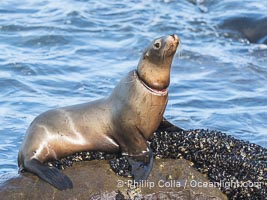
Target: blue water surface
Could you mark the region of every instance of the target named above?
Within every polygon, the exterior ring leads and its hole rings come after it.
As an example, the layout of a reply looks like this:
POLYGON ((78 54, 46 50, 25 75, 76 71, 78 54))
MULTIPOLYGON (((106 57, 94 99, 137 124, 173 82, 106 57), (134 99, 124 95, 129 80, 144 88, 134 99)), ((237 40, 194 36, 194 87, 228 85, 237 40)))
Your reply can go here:
POLYGON ((218 27, 227 18, 244 15, 254 17, 267 15, 267 1, 231 0, 220 1, 216 0, 124 0, 120 1, 102 0, 95 1, 55 0, 24 1, 6 0, 0 3, 0 124, 0 174, 17 173, 17 154, 27 128, 34 117, 48 109, 90 101, 107 96, 119 80, 129 71, 136 68, 141 53, 149 42, 155 38, 172 33, 178 34, 181 40, 181 47, 175 57, 172 67, 168 106, 165 115, 171 122, 185 129, 195 129, 199 128, 219 130, 236 137, 245 140, 267 147, 267 45, 263 44, 251 43, 244 37, 235 31, 228 32, 218 27))

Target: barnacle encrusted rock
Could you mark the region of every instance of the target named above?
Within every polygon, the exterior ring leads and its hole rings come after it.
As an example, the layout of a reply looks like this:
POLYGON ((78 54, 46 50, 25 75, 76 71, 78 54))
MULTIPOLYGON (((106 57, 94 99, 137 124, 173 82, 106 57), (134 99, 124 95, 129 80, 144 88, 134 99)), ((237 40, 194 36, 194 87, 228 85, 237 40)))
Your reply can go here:
MULTIPOLYGON (((181 176, 188 169, 192 170, 194 168, 203 174, 197 174, 207 181, 201 182, 191 182, 194 183, 200 183, 201 187, 212 191, 214 186, 218 187, 226 194, 229 199, 261 199, 267 196, 267 149, 255 144, 236 139, 233 137, 217 131, 201 130, 194 130, 184 131, 174 126, 158 130, 149 141, 152 150, 155 158, 155 164, 149 179, 157 183, 160 179, 169 180, 183 180, 187 179, 174 174, 172 170, 180 169, 181 176), (158 175, 164 172, 164 176, 158 175)), ((103 167, 109 175, 112 174, 111 182, 112 180, 112 186, 116 185, 113 181, 119 179, 130 180, 130 166, 126 158, 118 154, 108 154, 101 152, 80 152, 75 154, 54 162, 48 163, 62 169, 69 168, 64 171, 74 180, 75 188, 73 193, 69 191, 66 193, 74 195, 76 193, 82 195, 84 193, 75 187, 85 187, 89 194, 96 199, 112 196, 119 199, 136 197, 142 195, 149 198, 160 198, 158 197, 173 199, 179 195, 185 199, 188 195, 195 198, 204 199, 210 197, 207 193, 203 193, 204 197, 191 188, 178 189, 174 190, 161 190, 162 188, 155 189, 155 193, 149 192, 145 193, 147 187, 135 188, 113 188, 107 191, 98 189, 108 184, 108 179, 105 173, 97 176, 96 180, 91 178, 103 167), (98 184, 95 193, 88 187, 95 182, 98 184), (93 161, 96 160, 108 160, 110 165, 105 161, 93 161), (128 177, 127 178, 115 175, 117 174, 128 177), (79 162, 80 161, 91 161, 89 162, 79 162)), ((48 184, 44 183, 34 176, 28 175, 10 180, 3 185, 0 190, 0 194, 7 194, 7 190, 14 192, 13 197, 24 196, 30 197, 28 192, 25 193, 26 187, 32 191, 33 184, 52 190, 48 184), (19 188, 24 186, 24 189, 19 188)), ((191 178, 197 177, 194 171, 191 178)), ((61 192, 53 190, 56 194, 61 192)))

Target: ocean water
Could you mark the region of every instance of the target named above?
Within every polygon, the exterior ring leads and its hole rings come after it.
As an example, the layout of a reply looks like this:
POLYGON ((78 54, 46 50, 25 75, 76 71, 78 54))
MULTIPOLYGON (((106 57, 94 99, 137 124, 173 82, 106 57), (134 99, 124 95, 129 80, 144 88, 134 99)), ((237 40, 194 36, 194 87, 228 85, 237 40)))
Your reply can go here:
MULTIPOLYGON (((218 130, 242 139, 267 147, 267 45, 262 42, 264 38, 259 38, 258 42, 250 42, 237 23, 228 28, 223 24, 227 20, 245 16, 256 20, 267 16, 267 1, 231 0, 133 0, 112 1, 108 0, 90 1, 67 0, 63 1, 55 0, 26 1, 5 0, 0 3, 0 174, 11 173, 17 173, 17 154, 27 128, 34 117, 48 109, 90 101, 107 96, 119 80, 129 71, 136 68, 141 53, 151 40, 161 36, 176 33, 180 38, 181 44, 172 66, 171 83, 169 90, 169 102, 165 114, 166 118, 176 125, 186 129, 195 129, 200 128, 218 130)), ((257 25, 257 21, 252 26, 257 25)))

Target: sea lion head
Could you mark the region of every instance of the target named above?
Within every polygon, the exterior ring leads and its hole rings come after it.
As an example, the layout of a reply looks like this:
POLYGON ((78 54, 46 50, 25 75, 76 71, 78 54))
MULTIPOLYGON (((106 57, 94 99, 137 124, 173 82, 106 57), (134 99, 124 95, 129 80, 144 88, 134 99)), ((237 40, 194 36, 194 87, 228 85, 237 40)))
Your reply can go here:
POLYGON ((165 90, 169 86, 170 80, 170 71, 173 58, 177 48, 179 44, 179 39, 177 35, 172 34, 168 36, 155 39, 144 51, 140 59, 137 69, 137 73, 139 77, 146 85, 155 90, 165 90))

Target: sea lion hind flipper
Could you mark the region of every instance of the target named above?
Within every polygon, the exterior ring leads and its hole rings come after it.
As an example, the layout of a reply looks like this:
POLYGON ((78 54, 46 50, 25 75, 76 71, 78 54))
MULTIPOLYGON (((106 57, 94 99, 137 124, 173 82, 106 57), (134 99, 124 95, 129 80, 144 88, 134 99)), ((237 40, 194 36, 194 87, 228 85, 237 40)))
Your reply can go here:
POLYGON ((58 169, 54 167, 50 167, 46 165, 44 165, 39 161, 35 159, 31 159, 31 160, 25 162, 25 169, 37 175, 43 180, 47 182, 55 187, 60 190, 70 189, 73 188, 73 185, 71 180, 58 169))
POLYGON ((178 131, 176 132, 184 131, 183 129, 179 127, 174 125, 170 122, 164 117, 163 118, 157 130, 158 131, 165 131, 163 130, 170 131, 178 131))
POLYGON ((131 174, 133 177, 134 181, 138 182, 147 179, 152 169, 153 165, 153 154, 150 148, 149 151, 142 154, 136 155, 127 156, 128 161, 131 166, 131 174))

